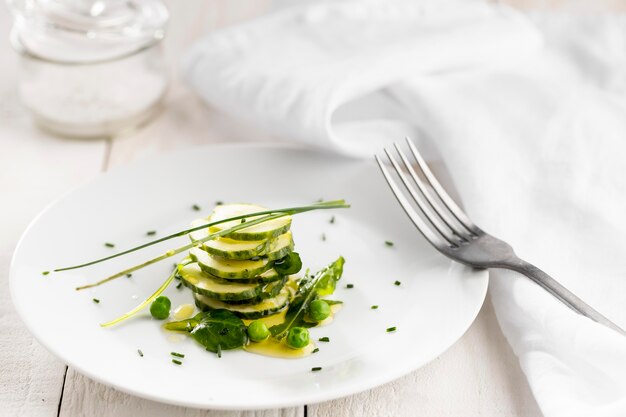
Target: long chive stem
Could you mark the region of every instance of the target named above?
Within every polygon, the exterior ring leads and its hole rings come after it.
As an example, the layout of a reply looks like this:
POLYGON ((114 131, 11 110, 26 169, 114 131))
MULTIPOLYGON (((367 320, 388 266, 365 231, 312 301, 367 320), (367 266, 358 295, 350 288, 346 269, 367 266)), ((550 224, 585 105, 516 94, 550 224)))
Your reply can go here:
POLYGON ((101 327, 109 327, 119 323, 131 317, 146 307, 154 301, 158 296, 164 292, 164 291, 174 279, 175 276, 178 271, 177 269, 172 272, 160 287, 149 297, 140 304, 128 312, 121 316, 113 320, 103 324, 101 324, 101 327))
POLYGON ((278 213, 280 214, 268 215, 243 224, 239 224, 227 229, 222 230, 209 235, 201 239, 196 240, 188 244, 178 248, 167 251, 163 254, 147 261, 124 270, 110 276, 97 282, 78 287, 76 289, 77 291, 98 286, 143 268, 200 245, 202 243, 247 227, 253 226, 260 223, 289 215, 286 213, 278 213))
MULTIPOLYGON (((351 207, 342 200, 332 200, 334 201, 321 202, 307 206, 300 206, 280 209, 260 211, 258 212, 236 216, 225 219, 207 223, 206 224, 183 230, 146 243, 118 253, 92 261, 72 266, 54 269, 53 272, 58 272, 82 268, 122 256, 136 251, 174 238, 183 236, 195 231, 203 229, 223 223, 246 218, 270 214, 283 213, 287 215, 295 214, 315 210, 325 209, 346 208, 351 207)), ((252 223, 247 223, 246 227, 252 226, 252 223)))

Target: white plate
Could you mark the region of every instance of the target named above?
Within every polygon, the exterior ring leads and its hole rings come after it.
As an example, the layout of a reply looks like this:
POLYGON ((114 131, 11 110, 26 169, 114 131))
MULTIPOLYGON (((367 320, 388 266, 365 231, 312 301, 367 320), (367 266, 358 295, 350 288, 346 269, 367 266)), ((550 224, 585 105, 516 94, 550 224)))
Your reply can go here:
MULTIPOLYGON (((428 246, 400 209, 374 164, 292 147, 256 146, 215 146, 196 148, 119 168, 70 193, 45 210, 25 231, 13 258, 10 280, 13 302, 30 332, 50 351, 83 374, 128 393, 173 404, 211 409, 252 409, 282 407, 324 401, 359 392, 393 380, 431 361, 459 339, 475 318, 483 302, 488 284, 487 273, 452 263, 428 246), (319 352, 302 359, 276 359, 239 351, 227 351, 220 360, 188 338, 167 333, 146 313, 114 328, 105 330, 98 325, 127 311, 151 294, 166 276, 173 262, 167 261, 95 289, 75 292, 75 286, 93 281, 177 245, 171 243, 85 269, 42 276, 42 271, 99 257, 114 252, 103 244, 112 241, 118 250, 147 240, 146 231, 155 229, 161 235, 181 229, 201 214, 190 209, 196 203, 208 213, 215 201, 251 202, 273 207, 307 204, 320 198, 329 199, 346 198, 352 209, 301 214, 294 218, 293 228, 297 251, 301 253, 305 266, 315 270, 342 255, 346 258, 345 274, 334 297, 346 303, 332 325, 312 330, 313 339, 328 335, 330 343, 318 342, 319 352), (182 367, 171 363, 171 350, 186 354, 182 367), (395 333, 385 332, 391 326, 398 327, 395 333), (386 247, 385 240, 394 241, 394 247, 386 247), (316 366, 324 367, 322 371, 310 372, 316 366), (355 284, 353 289, 345 289, 347 283, 355 284)), ((175 305, 192 302, 189 290, 171 287, 165 292, 175 305)))

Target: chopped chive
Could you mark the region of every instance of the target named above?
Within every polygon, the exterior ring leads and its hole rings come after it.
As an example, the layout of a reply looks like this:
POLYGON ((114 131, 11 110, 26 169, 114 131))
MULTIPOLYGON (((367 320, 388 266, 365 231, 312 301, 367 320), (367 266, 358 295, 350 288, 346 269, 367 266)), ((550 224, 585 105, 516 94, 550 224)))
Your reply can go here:
POLYGON ((371 309, 374 310, 378 309, 379 306, 377 305, 373 305, 372 304, 371 309))
POLYGON ((326 236, 327 235, 323 234, 322 233, 321 238, 322 241, 326 241, 326 236))
POLYGON ((335 216, 332 216, 329 221, 330 224, 334 224, 335 222, 335 216))
POLYGON ((395 326, 394 327, 390 327, 386 329, 386 332, 394 332, 398 329, 395 326))
POLYGON ((137 349, 137 352, 140 357, 143 357, 144 355, 141 349, 137 349))
POLYGON ((320 342, 330 342, 330 341, 329 337, 322 337, 318 339, 320 342))
POLYGON ((185 355, 177 352, 171 352, 171 355, 176 357, 183 358, 185 357, 185 355))
POLYGON ((172 363, 176 364, 177 365, 182 365, 182 362, 178 360, 174 359, 172 359, 172 363))
POLYGON ((312 353, 316 353, 319 352, 319 348, 315 348, 312 352, 312 353))
POLYGON ((218 358, 221 358, 222 357, 222 353, 221 344, 218 344, 217 349, 217 354, 218 358))
POLYGON ((196 204, 193 204, 192 207, 193 210, 196 211, 200 211, 201 209, 201 207, 196 204))
POLYGON ((241 219, 240 223, 245 223, 246 221, 246 219, 244 218, 242 219, 241 219))
POLYGON ((385 241, 385 245, 389 247, 395 246, 394 245, 394 243, 390 241, 385 241))
POLYGON ((353 284, 347 284, 346 287, 347 289, 351 289, 355 287, 354 286, 353 284))
POLYGON ((104 245, 109 248, 114 248, 115 246, 114 244, 109 242, 105 242, 105 244, 104 245))
POLYGON ((176 289, 180 289, 182 286, 182 282, 180 283, 176 286, 176 289))
POLYGON ((133 276, 131 275, 133 274, 130 273, 126 274, 127 279, 128 278, 131 278, 133 276))
POLYGON ((149 230, 151 231, 147 231, 146 234, 147 236, 151 236, 156 235, 157 232, 154 230, 149 230))
POLYGON ((397 280, 394 282, 394 285, 399 286, 401 285, 401 282, 397 280))
POLYGON ((215 202, 215 204, 216 206, 223 205, 223 202, 218 200, 218 201, 215 202))
POLYGON ((50 274, 50 271, 44 271, 43 270, 42 275, 45 275, 43 276, 50 274))
POLYGON ((315 372, 323 370, 322 369, 322 367, 314 367, 310 369, 312 370, 311 371, 315 372))
POLYGON ((100 300, 96 298, 94 298, 92 299, 94 303, 100 303, 100 300))

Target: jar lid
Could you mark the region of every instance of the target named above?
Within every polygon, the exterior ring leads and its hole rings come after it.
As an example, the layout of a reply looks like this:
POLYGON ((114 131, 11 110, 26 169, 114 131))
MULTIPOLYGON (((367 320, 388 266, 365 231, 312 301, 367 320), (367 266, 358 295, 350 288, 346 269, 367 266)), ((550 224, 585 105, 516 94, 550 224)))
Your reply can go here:
POLYGON ((169 14, 163 3, 157 0, 7 0, 16 19, 12 34, 13 38, 28 54, 44 59, 65 63, 90 63, 114 59, 130 54, 163 38, 169 14))

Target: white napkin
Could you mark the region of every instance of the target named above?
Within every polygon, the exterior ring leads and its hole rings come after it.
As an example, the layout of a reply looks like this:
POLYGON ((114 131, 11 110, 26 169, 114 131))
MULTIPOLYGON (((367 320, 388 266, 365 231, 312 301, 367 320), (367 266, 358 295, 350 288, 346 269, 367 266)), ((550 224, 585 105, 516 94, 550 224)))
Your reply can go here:
MULTIPOLYGON (((533 17, 546 42, 543 48, 534 27, 512 11, 479 4, 451 1, 426 3, 349 1, 320 4, 283 11, 248 24, 212 34, 193 46, 184 65, 189 82, 210 104, 267 127, 276 133, 350 154, 371 157, 383 143, 401 140, 405 134, 419 135, 420 144, 429 141, 444 157, 470 216, 486 230, 512 243, 521 256, 541 267, 623 327, 626 323, 626 118, 626 18, 533 17)), ((626 416, 626 338, 575 314, 524 277, 514 273, 494 270, 491 275, 491 296, 501 327, 517 356, 545 416, 626 416)))

